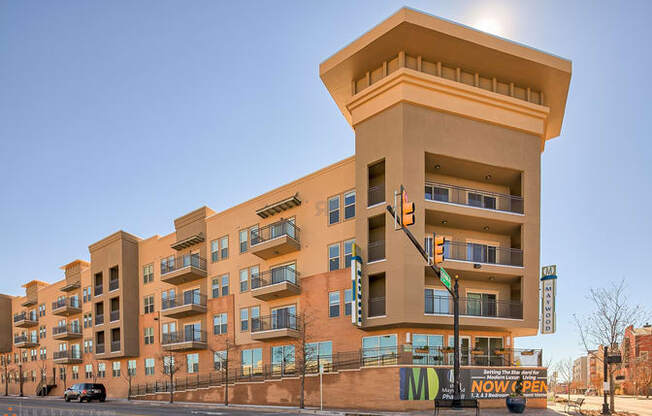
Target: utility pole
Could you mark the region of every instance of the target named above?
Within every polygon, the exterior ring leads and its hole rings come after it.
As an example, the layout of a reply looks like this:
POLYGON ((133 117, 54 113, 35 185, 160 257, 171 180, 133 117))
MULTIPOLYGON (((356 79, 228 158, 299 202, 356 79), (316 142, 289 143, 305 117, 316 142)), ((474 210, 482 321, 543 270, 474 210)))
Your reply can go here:
POLYGON ((22 363, 20 363, 19 366, 19 388, 20 386, 19 395, 21 397, 23 397, 23 376, 22 363))
POLYGON ((461 408, 461 393, 459 375, 460 377, 460 350, 459 327, 459 292, 458 275, 455 275, 454 290, 453 303, 454 301, 454 367, 453 371, 454 375, 454 385, 453 408, 461 408))
POLYGON ((602 407, 602 415, 609 415, 610 411, 608 401, 608 390, 610 390, 610 385, 608 389, 607 386, 608 374, 607 376, 608 369, 608 365, 607 361, 608 355, 608 346, 604 346, 603 351, 603 397, 604 399, 602 407))

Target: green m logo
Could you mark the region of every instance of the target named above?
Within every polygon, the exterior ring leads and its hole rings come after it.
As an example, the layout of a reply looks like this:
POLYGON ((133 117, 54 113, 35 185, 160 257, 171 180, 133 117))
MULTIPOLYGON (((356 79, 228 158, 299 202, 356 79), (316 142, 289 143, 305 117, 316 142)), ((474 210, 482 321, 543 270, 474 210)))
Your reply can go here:
POLYGON ((438 376, 434 368, 400 368, 400 400, 433 400, 437 395, 439 391, 439 381, 438 376))

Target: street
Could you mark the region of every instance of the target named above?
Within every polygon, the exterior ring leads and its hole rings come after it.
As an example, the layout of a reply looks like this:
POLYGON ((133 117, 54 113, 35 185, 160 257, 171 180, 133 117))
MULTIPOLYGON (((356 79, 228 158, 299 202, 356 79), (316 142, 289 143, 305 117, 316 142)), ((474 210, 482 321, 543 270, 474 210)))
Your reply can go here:
POLYGON ((227 415, 242 416, 247 415, 270 416, 294 415, 298 413, 289 409, 285 411, 280 407, 274 413, 266 409, 257 410, 232 408, 227 409, 222 406, 171 404, 163 402, 129 402, 121 400, 113 401, 108 399, 105 403, 94 402, 88 403, 66 402, 62 399, 56 398, 32 398, 0 397, 0 415, 33 416, 75 416, 79 415, 102 416, 122 415, 127 416, 139 416, 156 415, 160 416, 185 415, 203 416, 218 415, 227 415))

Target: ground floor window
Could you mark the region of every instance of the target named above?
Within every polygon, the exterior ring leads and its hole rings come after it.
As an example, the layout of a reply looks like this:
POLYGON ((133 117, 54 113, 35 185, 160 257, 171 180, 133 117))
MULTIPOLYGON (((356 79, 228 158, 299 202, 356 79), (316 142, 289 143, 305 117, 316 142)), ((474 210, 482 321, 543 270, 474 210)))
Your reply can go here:
POLYGON ((189 374, 193 373, 197 373, 199 370, 199 361, 197 352, 192 354, 187 354, 187 371, 189 374))
POLYGON ((129 360, 128 363, 128 374, 131 378, 132 377, 136 375, 136 360, 129 360))
POLYGON ((255 349, 242 350, 241 355, 241 371, 242 375, 261 374, 263 369, 262 358, 262 348, 257 348, 255 349))
POLYGON ((91 364, 87 364, 85 367, 85 375, 86 379, 92 379, 93 377, 93 365, 91 364))
POLYGON ((214 365, 214 369, 218 371, 220 371, 226 368, 227 364, 227 352, 225 351, 215 351, 213 357, 214 365))
POLYGON ((413 334, 413 364, 426 365, 443 365, 443 356, 442 349, 444 341, 443 335, 413 334))
POLYGON ((362 351, 363 365, 368 366, 397 364, 397 334, 391 334, 387 335, 364 337, 362 340, 362 351))
POLYGON ((119 361, 114 361, 112 364, 112 373, 113 377, 120 377, 121 371, 121 365, 119 361))
POLYGON ((323 342, 307 343, 306 346, 306 370, 310 373, 318 373, 320 366, 324 366, 324 371, 330 371, 333 363, 333 352, 332 341, 321 341, 323 342))
POLYGON ((148 358, 146 359, 145 360, 145 375, 154 375, 154 370, 155 362, 153 358, 148 358))
POLYGON ((507 358, 508 356, 503 347, 503 339, 498 337, 475 337, 475 345, 472 352, 474 365, 483 366, 499 366, 511 364, 507 358))
POLYGON ((283 346, 275 346, 271 348, 272 362, 272 375, 280 375, 295 374, 295 347, 292 345, 285 345, 283 346))

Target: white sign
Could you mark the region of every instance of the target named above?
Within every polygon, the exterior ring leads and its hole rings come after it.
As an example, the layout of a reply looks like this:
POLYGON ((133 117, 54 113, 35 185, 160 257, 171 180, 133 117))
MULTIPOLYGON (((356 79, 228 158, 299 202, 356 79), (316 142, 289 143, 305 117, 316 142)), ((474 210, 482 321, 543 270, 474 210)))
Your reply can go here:
POLYGON ((609 381, 605 381, 604 383, 603 381, 603 391, 610 391, 609 381))
POLYGON ((542 268, 541 287, 541 334, 552 334, 556 332, 556 283, 557 279, 556 270, 556 265, 546 266, 542 268))
POLYGON ((352 324, 360 327, 362 324, 362 260, 359 254, 359 250, 355 244, 353 244, 352 250, 351 271, 352 289, 351 312, 352 310, 351 316, 352 324))

